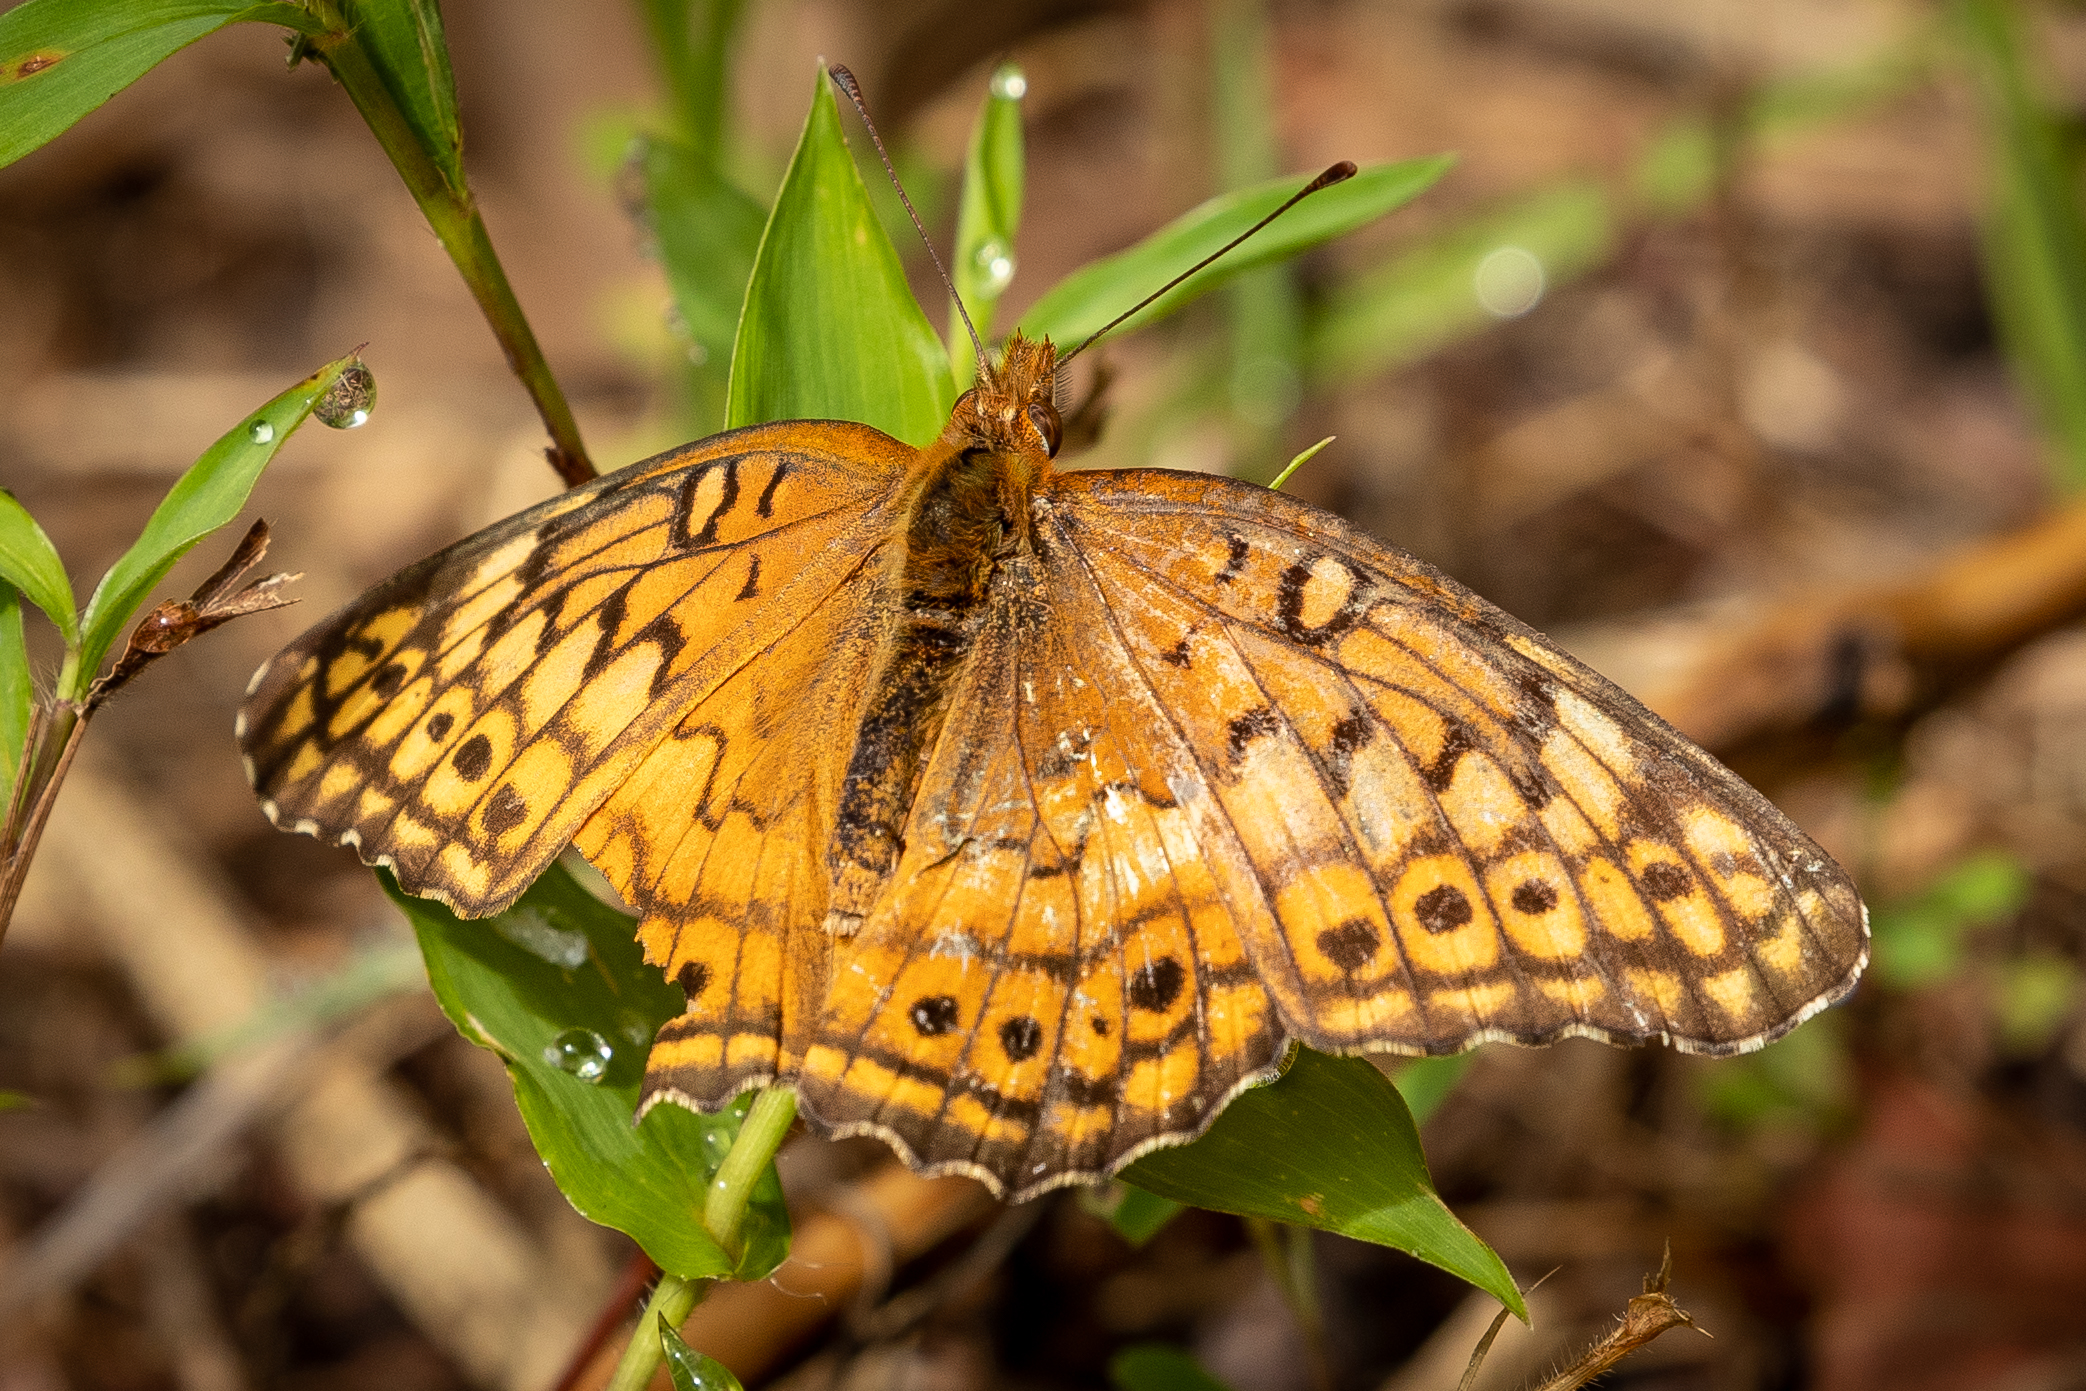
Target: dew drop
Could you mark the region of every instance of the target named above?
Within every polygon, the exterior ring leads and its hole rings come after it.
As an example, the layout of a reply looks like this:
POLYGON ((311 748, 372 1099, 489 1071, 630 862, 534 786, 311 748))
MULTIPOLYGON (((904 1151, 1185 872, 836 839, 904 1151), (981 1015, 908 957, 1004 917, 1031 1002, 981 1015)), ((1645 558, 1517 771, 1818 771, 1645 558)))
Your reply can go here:
POLYGON ((273 441, 275 437, 275 429, 271 422, 264 420, 256 420, 250 425, 247 433, 251 443, 264 445, 273 441))
POLYGON ((376 383, 373 375, 359 360, 343 370, 332 386, 313 407, 313 415, 323 424, 334 429, 351 429, 364 425, 372 411, 376 397, 376 383))
POLYGON ((977 286, 977 293, 983 298, 996 298, 1005 290, 1015 273, 1016 265, 1010 248, 996 237, 980 244, 973 256, 974 265, 981 278, 977 286))
POLYGON ((599 1083, 605 1078, 614 1055, 610 1044, 600 1035, 591 1030, 575 1027, 560 1032, 544 1050, 545 1061, 584 1082, 599 1083))
POLYGON ((995 71, 990 82, 990 90, 994 97, 1009 100, 1019 100, 1025 95, 1027 88, 1025 73, 1017 66, 1008 63, 995 71))
POLYGON ((1481 258, 1473 274, 1473 292, 1480 305, 1497 318, 1516 318, 1533 309, 1543 296, 1545 288, 1545 269, 1543 261, 1533 253, 1519 246, 1500 246, 1481 258))

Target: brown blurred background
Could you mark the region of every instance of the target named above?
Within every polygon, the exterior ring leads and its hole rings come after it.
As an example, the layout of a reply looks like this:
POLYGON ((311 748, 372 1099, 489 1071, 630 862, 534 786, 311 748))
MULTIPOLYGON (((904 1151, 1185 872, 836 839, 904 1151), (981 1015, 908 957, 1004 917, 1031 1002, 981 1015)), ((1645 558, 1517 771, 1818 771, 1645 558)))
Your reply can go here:
MULTIPOLYGON (((1337 434, 1293 484, 1555 634, 1734 762, 1855 871, 1898 949, 1851 1003, 1759 1059, 1727 1064, 1576 1043, 1538 1052, 1487 1048, 1425 1131, 1444 1195, 1539 1293, 1537 1331, 1504 1339, 1486 1385, 1512 1386, 1601 1332, 1671 1243, 1677 1297, 1716 1338, 1671 1334, 1616 1374, 1632 1387, 2086 1387, 2086 1051, 2075 969, 2086 927, 2086 633, 2076 627, 2086 546, 1996 338, 1978 259, 1989 178, 1980 103, 1934 6, 1902 0, 1277 0, 1263 10, 1276 169, 1458 152, 1456 169, 1412 207, 1304 261, 1288 284, 1314 325, 1390 280, 1456 299, 1444 331, 1306 351, 1268 410, 1225 385, 1244 301, 1223 297, 1111 349, 1113 422, 1096 460, 1246 470, 1337 434), (1501 225, 1554 234, 1540 290, 1427 273, 1456 247, 1527 252, 1501 225), (1818 74, 1883 75, 1860 97, 1752 138, 1747 102, 1818 74), (1687 130, 1706 133, 1708 180, 1692 199, 1647 192, 1651 156, 1687 130), (1598 225, 1499 221, 1557 196, 1592 198, 1598 225)), ((298 433, 254 494, 303 607, 234 624, 159 664, 96 723, 0 958, 0 1085, 37 1103, 0 1116, 0 1388, 550 1387, 627 1269, 633 1246, 570 1210, 529 1148, 498 1060, 458 1039, 414 980, 405 930, 349 855, 270 830, 244 787, 229 729, 247 674, 307 623, 406 561, 555 490, 535 415, 447 259, 346 99, 312 66, 286 72, 277 31, 238 25, 180 54, 0 179, 0 479, 48 528, 84 596, 181 470, 230 423, 319 364, 363 343, 381 394, 366 428, 298 433), (216 1038, 301 990, 307 1007, 190 1082, 170 1077, 163 1049, 216 1038)), ((840 1300, 780 1299, 740 1366, 803 1388, 1095 1387, 1122 1345, 1171 1341, 1242 1391, 1311 1387, 1303 1336, 1236 1221, 1192 1213, 1134 1251, 1069 1194, 1004 1213, 960 1185, 908 1187, 877 1146, 798 1139, 783 1158, 794 1209, 860 1270, 840 1300)), ((852 64, 946 239, 965 136, 995 61, 1027 70, 1028 208, 1002 327, 1067 270, 1133 241, 1224 185, 1227 106, 1255 98, 1214 81, 1213 35, 1246 7, 1175 0, 825 3, 755 0, 734 69, 742 177, 764 198, 789 154, 820 55, 852 64)), ((620 160, 662 102, 639 18, 625 5, 449 0, 472 184, 515 287, 604 469, 680 442, 683 356, 620 160)), ((1447 1391, 1491 1306, 1405 1256, 1322 1237, 1315 1247, 1331 1386, 1447 1391)), ((2056 6, 2028 11, 2034 61, 2060 116, 2086 101, 2086 21, 2056 6)), ((225 538, 185 561, 165 590, 184 593, 223 557, 225 538)))

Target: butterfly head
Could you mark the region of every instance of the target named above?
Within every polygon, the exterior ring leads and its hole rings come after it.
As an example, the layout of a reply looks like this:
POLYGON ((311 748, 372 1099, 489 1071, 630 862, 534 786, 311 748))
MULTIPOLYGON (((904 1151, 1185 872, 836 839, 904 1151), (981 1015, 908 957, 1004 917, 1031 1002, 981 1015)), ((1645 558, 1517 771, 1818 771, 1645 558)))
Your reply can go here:
POLYGON ((1056 350, 1048 338, 1029 339, 1017 331, 1008 338, 996 362, 981 363, 976 385, 957 400, 945 438, 961 449, 983 449, 1003 454, 1055 456, 1062 439, 1062 424, 1055 402, 1056 350))

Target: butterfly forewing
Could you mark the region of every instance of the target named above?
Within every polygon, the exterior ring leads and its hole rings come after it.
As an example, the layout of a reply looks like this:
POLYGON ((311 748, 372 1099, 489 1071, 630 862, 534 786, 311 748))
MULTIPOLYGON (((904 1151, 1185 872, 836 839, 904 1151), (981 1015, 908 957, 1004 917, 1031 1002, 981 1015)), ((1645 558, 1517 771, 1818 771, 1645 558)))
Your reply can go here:
POLYGON ((1106 618, 1196 750, 1209 795, 1226 810, 1280 918, 1287 963, 1303 980, 1308 1005, 1291 1022, 1316 1047, 1452 1052, 1484 1037, 1537 1042, 1577 1033, 1627 1042, 1661 1037, 1693 1052, 1728 1053, 1759 1045, 1846 992, 1867 956, 1860 900, 1837 866, 1760 796, 1598 675, 1436 572, 1281 494, 1215 478, 1142 472, 1062 475, 1046 496, 1060 536, 1094 574, 1106 618))
POLYGON ((770 426, 736 432, 634 466, 540 505, 405 570, 314 629, 257 673, 240 719, 241 744, 264 807, 277 824, 357 845, 366 861, 391 865, 408 891, 437 897, 472 915, 498 911, 521 891, 689 708, 845 583, 884 531, 881 513, 911 453, 873 430, 833 425, 808 444, 805 432, 770 426))

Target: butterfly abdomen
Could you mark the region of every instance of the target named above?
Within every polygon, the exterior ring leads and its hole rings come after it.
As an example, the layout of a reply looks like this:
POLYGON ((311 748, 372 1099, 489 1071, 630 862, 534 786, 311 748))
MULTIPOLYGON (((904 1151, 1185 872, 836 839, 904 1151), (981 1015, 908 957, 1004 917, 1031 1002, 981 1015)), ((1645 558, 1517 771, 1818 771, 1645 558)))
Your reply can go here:
POLYGON ((826 928, 843 936, 852 932, 873 904, 903 851, 902 827, 914 797, 924 757, 941 733, 948 696, 976 640, 993 576, 1011 547, 1026 545, 1025 520, 1033 467, 1003 451, 948 438, 922 456, 904 527, 904 549, 886 559, 903 602, 881 649, 850 755, 828 855, 834 889, 826 928))

